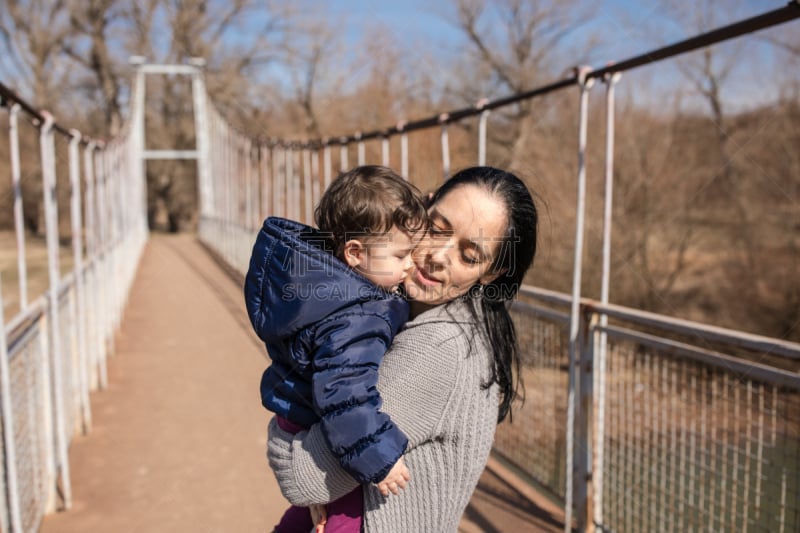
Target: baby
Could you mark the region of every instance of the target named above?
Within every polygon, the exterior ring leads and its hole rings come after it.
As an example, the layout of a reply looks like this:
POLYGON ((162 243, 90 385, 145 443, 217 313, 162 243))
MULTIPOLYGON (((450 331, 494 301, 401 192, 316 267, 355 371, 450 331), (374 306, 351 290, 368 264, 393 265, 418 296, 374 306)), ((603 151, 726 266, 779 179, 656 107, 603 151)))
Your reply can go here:
MULTIPOLYGON (((409 305, 396 291, 412 266, 411 254, 417 237, 425 234, 428 221, 423 199, 417 189, 385 166, 360 166, 338 176, 324 194, 314 215, 319 230, 288 220, 271 217, 265 221, 254 245, 244 288, 248 313, 254 329, 266 346, 272 362, 261 378, 262 405, 275 414, 278 426, 294 434, 320 422, 327 442, 342 466, 360 483, 376 483, 385 496, 405 487, 410 475, 401 458, 407 446, 407 437, 380 408, 382 403, 377 387, 379 365, 394 336, 408 319, 409 305)), ((290 507, 274 531, 309 531, 316 523, 318 514, 327 515, 326 530, 360 532, 363 513, 362 492, 360 488, 329 504, 326 509, 313 508, 314 522, 307 508, 290 507)))

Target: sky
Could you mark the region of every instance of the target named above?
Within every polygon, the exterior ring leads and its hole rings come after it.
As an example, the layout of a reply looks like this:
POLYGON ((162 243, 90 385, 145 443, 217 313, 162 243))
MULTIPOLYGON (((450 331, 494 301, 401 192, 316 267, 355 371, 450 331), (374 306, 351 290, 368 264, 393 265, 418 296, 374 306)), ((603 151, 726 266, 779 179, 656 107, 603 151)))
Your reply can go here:
MULTIPOLYGON (((442 62, 458 52, 463 39, 448 18, 452 19, 452 2, 438 0, 371 1, 367 0, 338 0, 326 4, 334 17, 341 17, 349 45, 355 47, 376 24, 382 25, 399 48, 413 54, 420 42, 433 47, 442 62)), ((610 61, 620 61, 690 37, 695 33, 670 20, 664 0, 600 0, 593 3, 596 15, 580 30, 570 35, 568 39, 577 46, 586 42, 590 35, 598 35, 604 45, 593 47, 589 65, 598 68, 610 61)), ((745 67, 734 66, 726 96, 733 108, 743 109, 775 97, 764 80, 774 75, 778 67, 775 63, 774 52, 756 33, 756 38, 746 37, 719 45, 734 56, 742 50, 757 60, 745 67)), ((721 0, 713 3, 716 9, 707 15, 713 20, 712 27, 719 27, 785 6, 786 0, 721 0)), ((686 85, 686 79, 678 72, 676 61, 664 60, 655 67, 642 67, 625 75, 643 81, 635 86, 646 85, 656 101, 661 101, 660 91, 671 92, 674 86, 686 85)), ((800 20, 787 23, 800 26, 800 20)), ((575 64, 564 64, 565 70, 575 64)))
MULTIPOLYGON (((423 36, 426 40, 439 38, 441 44, 455 44, 460 36, 452 24, 446 20, 452 13, 452 2, 437 0, 371 1, 367 0, 337 0, 333 2, 323 2, 333 14, 345 18, 346 26, 345 30, 351 43, 357 43, 368 28, 377 22, 392 30, 394 38, 411 43, 423 36)), ((687 33, 677 25, 659 25, 659 34, 648 31, 646 23, 659 18, 664 19, 667 12, 664 0, 600 0, 592 3, 596 9, 596 17, 585 29, 602 31, 610 44, 608 48, 609 58, 619 59, 688 37, 687 33)), ((774 9, 784 6, 787 2, 783 0, 749 0, 740 2, 735 10, 718 10, 714 16, 719 25, 724 25, 774 9)), ((715 2, 721 6, 732 2, 724 1, 715 2)))
MULTIPOLYGON (((449 0, 296 0, 303 9, 327 13, 335 27, 341 27, 344 44, 354 56, 367 38, 378 27, 397 52, 414 55, 421 67, 429 72, 446 74, 448 68, 463 50, 463 38, 454 25, 453 2, 449 0)), ((579 5, 594 7, 594 17, 581 28, 568 36, 565 42, 579 50, 590 50, 589 57, 584 59, 590 66, 601 67, 609 61, 620 61, 686 38, 695 33, 675 23, 671 23, 663 0, 587 0, 579 5), (586 43, 593 37, 602 44, 587 47, 586 43)), ((733 54, 743 51, 756 60, 745 65, 735 66, 724 96, 737 107, 741 108, 774 98, 773 88, 778 85, 768 81, 780 73, 780 65, 776 65, 774 52, 761 39, 746 37, 719 46, 733 54)), ((655 102, 687 85, 686 79, 677 69, 677 61, 666 60, 653 67, 643 67, 624 76, 637 82, 627 84, 640 90, 630 96, 640 102, 648 98, 655 102)), ((783 6, 787 0, 717 0, 710 3, 716 8, 709 15, 713 20, 714 28, 783 6)), ((0 58, 0 81, 13 80, 9 62, 0 58)), ((565 73, 580 60, 565 56, 556 60, 565 73)), ((256 16, 241 31, 257 28, 259 23, 256 16)), ((289 79, 289 72, 283 72, 283 80, 289 79)), ((620 86, 621 93, 627 90, 623 82, 620 86)), ((799 20, 787 24, 800 25, 799 20)), ((500 28, 499 24, 487 27, 500 28)))

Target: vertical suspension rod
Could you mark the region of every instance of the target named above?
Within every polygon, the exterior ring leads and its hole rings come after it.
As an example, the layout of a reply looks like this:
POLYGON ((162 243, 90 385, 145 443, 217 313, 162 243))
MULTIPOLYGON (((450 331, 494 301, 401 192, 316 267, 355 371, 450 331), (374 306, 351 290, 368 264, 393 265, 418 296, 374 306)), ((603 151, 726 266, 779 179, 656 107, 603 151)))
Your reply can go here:
POLYGON ((19 145, 18 115, 21 108, 19 104, 14 103, 9 110, 9 128, 12 183, 14 199, 13 209, 14 213, 14 221, 17 249, 17 254, 20 302, 20 312, 24 311, 28 306, 27 287, 27 274, 26 255, 22 192, 21 187, 21 175, 19 145))
POLYGON ((70 207, 73 253, 73 268, 75 275, 75 279, 77 318, 76 317, 78 347, 80 402, 83 434, 88 434, 91 424, 91 416, 88 391, 87 361, 86 320, 86 303, 83 260, 83 245, 81 236, 82 222, 80 175, 80 158, 79 145, 82 135, 76 130, 71 130, 72 136, 69 146, 69 174, 71 189, 70 207))
POLYGON ((52 115, 43 112, 45 120, 40 127, 40 140, 46 231, 48 257, 50 324, 50 344, 53 368, 53 390, 55 397, 54 405, 56 424, 56 435, 55 439, 63 489, 62 493, 64 506, 68 510, 71 506, 71 487, 67 447, 68 439, 64 422, 65 414, 62 367, 64 363, 61 349, 60 334, 58 290, 59 280, 58 239, 58 225, 55 166, 55 154, 53 128, 54 121, 52 115))
POLYGON ((332 177, 331 162, 331 150, 329 144, 326 143, 324 147, 323 154, 324 178, 324 188, 326 191, 331 182, 332 177))
POLYGON ((439 121, 441 125, 441 145, 442 155, 443 175, 445 181, 450 177, 450 160, 449 141, 447 125, 447 121, 449 117, 448 113, 444 113, 439 116, 439 121))
POLYGON ((388 135, 381 138, 382 158, 382 165, 388 167, 390 164, 390 155, 389 151, 390 147, 389 139, 388 135))
MULTIPOLYGON (((613 181, 615 126, 614 121, 614 88, 622 73, 611 73, 603 77, 606 87, 606 125, 605 186, 601 286, 601 304, 609 304, 611 242, 613 199, 613 181)), ((595 524, 603 524, 604 443, 605 435, 605 418, 607 334, 603 329, 599 335, 598 341, 597 360, 595 367, 597 379, 597 404, 595 468, 593 474, 593 519, 595 524)), ((599 318, 601 327, 608 324, 608 316, 603 312, 599 318)))
POLYGON ((7 489, 7 504, 9 509, 10 530, 16 532, 23 532, 18 485, 16 451, 14 420, 9 363, 9 355, 7 349, 7 342, 3 309, 2 287, 0 285, 0 411, 2 415, 2 429, 5 461, 4 465, 7 489))
MULTIPOLYGON (((486 166, 486 145, 487 123, 490 112, 489 110, 483 110, 479 116, 479 127, 478 129, 479 141, 478 166, 486 166)), ((476 107, 480 109, 484 107, 488 102, 485 98, 478 101, 476 107)))
POLYGON ((400 142, 401 146, 401 174, 407 181, 409 178, 408 151, 408 138, 407 134, 404 129, 405 126, 405 122, 399 122, 396 127, 401 134, 400 142))
MULTIPOLYGON (((585 66, 578 69, 577 76, 580 92, 579 115, 578 166, 575 247, 569 337, 569 379, 567 417, 566 456, 565 532, 570 533, 573 513, 575 465, 575 430, 576 404, 580 398, 578 388, 580 359, 579 339, 581 282, 586 191, 586 179, 585 156, 587 140, 588 114, 588 92, 594 82, 586 77, 590 69, 585 66)), ((584 454, 587 450, 578 450, 576 454, 584 454)), ((578 465, 582 464, 579 458, 578 465)))
POLYGON ((348 159, 348 150, 347 139, 343 138, 340 150, 340 170, 343 172, 347 170, 349 166, 348 159))
POLYGON ((358 131, 355 136, 357 140, 358 165, 361 166, 365 165, 366 163, 365 145, 362 139, 362 134, 358 131))

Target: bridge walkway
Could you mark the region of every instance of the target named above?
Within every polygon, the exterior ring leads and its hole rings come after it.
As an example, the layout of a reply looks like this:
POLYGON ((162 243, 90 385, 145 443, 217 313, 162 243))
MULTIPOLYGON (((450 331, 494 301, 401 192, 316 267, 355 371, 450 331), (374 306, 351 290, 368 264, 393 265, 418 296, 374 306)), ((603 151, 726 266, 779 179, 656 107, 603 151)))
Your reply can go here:
MULTIPOLYGON (((191 235, 152 235, 143 255, 116 343, 116 354, 109 360, 109 388, 92 395, 93 429, 88 435, 74 438, 70 451, 73 505, 71 510, 45 516, 41 533, 132 532, 269 532, 286 506, 264 457, 268 413, 260 407, 257 383, 266 361, 262 346, 252 332, 243 305, 240 287, 191 235)), ((461 531, 561 531, 557 508, 531 503, 537 497, 488 469, 463 519, 461 531)))

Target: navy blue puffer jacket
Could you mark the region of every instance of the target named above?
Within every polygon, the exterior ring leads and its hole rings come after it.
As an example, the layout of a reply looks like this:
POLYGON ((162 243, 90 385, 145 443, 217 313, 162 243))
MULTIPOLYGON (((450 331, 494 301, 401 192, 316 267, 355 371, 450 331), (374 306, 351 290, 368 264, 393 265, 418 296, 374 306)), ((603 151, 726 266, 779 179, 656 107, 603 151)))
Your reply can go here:
POLYGON ((382 401, 376 388, 379 365, 394 336, 408 318, 409 308, 405 300, 378 287, 325 250, 325 237, 311 227, 281 218, 271 217, 265 220, 254 245, 244 286, 245 300, 250 320, 260 339, 265 343, 272 362, 262 376, 261 385, 262 404, 269 410, 306 428, 320 421, 329 446, 344 468, 360 483, 381 481, 405 450, 408 439, 381 409, 382 401))

